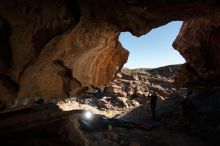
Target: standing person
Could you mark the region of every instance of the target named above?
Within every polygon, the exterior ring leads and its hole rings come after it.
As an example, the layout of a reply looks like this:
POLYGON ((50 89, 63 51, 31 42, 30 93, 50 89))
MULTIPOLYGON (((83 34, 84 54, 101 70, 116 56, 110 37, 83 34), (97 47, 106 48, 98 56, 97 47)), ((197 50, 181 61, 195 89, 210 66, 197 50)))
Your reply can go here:
POLYGON ((151 92, 149 97, 150 99, 150 103, 152 115, 152 119, 155 119, 156 117, 156 109, 157 97, 156 92, 152 92, 152 94, 151 92))

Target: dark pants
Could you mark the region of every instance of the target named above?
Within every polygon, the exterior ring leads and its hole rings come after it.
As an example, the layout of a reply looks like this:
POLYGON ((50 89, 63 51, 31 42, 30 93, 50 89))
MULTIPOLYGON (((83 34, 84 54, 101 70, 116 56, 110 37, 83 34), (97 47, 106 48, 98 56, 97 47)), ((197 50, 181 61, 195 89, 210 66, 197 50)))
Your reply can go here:
POLYGON ((152 114, 152 119, 155 119, 156 115, 156 108, 157 96, 154 96, 154 95, 150 97, 150 102, 152 114))

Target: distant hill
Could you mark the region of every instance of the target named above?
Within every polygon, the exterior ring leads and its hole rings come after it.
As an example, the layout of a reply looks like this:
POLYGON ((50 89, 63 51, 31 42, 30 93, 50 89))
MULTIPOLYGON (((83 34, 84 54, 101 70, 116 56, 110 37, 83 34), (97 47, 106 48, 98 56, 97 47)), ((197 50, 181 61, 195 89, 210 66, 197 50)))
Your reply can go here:
POLYGON ((139 68, 135 69, 123 68, 123 70, 132 71, 137 73, 146 74, 150 73, 150 74, 166 76, 168 77, 174 75, 179 69, 182 64, 179 64, 175 65, 169 65, 161 67, 155 68, 139 68))

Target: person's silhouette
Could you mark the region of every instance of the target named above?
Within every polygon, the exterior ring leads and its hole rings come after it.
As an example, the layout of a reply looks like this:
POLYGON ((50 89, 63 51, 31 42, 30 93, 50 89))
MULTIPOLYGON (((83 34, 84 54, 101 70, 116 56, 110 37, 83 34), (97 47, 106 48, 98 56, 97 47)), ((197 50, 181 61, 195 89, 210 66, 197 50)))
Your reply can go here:
POLYGON ((152 119, 155 119, 156 117, 156 106, 157 100, 157 96, 155 92, 150 93, 150 97, 149 95, 150 99, 150 103, 152 115, 152 119))

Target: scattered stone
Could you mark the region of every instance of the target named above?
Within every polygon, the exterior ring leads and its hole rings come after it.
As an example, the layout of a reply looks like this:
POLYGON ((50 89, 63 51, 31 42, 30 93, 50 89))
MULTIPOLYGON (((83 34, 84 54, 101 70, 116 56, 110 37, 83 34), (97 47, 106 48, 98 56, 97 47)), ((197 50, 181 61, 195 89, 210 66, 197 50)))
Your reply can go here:
POLYGON ((133 78, 132 76, 124 71, 122 72, 121 73, 123 77, 123 79, 130 80, 134 79, 133 78))
POLYGON ((121 86, 116 85, 112 85, 110 86, 105 88, 104 90, 104 94, 108 96, 117 96, 115 95, 123 96, 127 96, 127 93, 124 91, 123 91, 121 86))
POLYGON ((117 96, 116 98, 118 102, 119 101, 121 103, 123 103, 121 104, 127 108, 129 107, 129 106, 127 102, 127 98, 125 97, 121 97, 117 96))
POLYGON ((112 97, 106 96, 105 96, 101 98, 107 101, 111 101, 112 99, 112 97))
POLYGON ((134 94, 134 89, 130 87, 128 87, 126 92, 128 92, 126 93, 130 96, 134 94))
POLYGON ((115 90, 120 90, 120 88, 115 88, 112 86, 108 86, 110 87, 106 87, 104 90, 104 94, 108 96, 114 96, 114 93, 118 91, 115 90))
POLYGON ((134 100, 131 100, 131 102, 132 106, 136 107, 140 106, 139 102, 134 100))
POLYGON ((117 93, 117 96, 122 96, 126 97, 127 95, 127 93, 126 92, 122 90, 122 91, 117 93))
POLYGON ((151 92, 146 92, 144 93, 145 97, 148 97, 150 93, 151 92))
POLYGON ((103 99, 99 99, 98 102, 98 106, 102 107, 100 108, 104 108, 108 109, 112 108, 112 105, 107 101, 103 99))
POLYGON ((130 87, 134 89, 135 87, 136 89, 136 85, 137 86, 134 82, 130 81, 130 87))
POLYGON ((171 96, 172 92, 171 90, 167 91, 168 90, 164 89, 165 88, 160 85, 154 85, 150 87, 149 86, 150 90, 151 90, 158 93, 160 95, 164 98, 171 96))
MULTIPOLYGON (((140 85, 136 86, 136 91, 138 91, 142 88, 139 86, 140 85)), ((137 83, 136 82, 136 84, 137 84, 137 83)))
POLYGON ((116 76, 117 79, 119 79, 123 77, 121 73, 117 73, 116 76))
POLYGON ((136 91, 136 96, 140 97, 144 97, 146 95, 141 91, 136 91))
POLYGON ((136 74, 134 75, 133 76, 134 80, 138 80, 137 81, 139 80, 139 76, 136 74))

